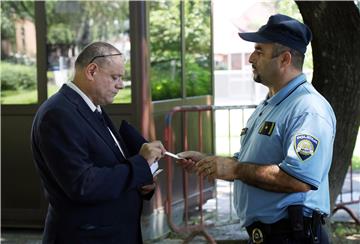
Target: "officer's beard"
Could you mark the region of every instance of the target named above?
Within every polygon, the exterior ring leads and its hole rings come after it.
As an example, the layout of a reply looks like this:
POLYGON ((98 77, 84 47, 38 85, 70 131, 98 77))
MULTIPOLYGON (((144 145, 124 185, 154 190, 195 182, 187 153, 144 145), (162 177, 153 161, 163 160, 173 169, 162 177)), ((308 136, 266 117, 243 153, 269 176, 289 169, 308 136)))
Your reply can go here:
POLYGON ((254 70, 253 71, 253 77, 254 81, 261 84, 263 83, 261 78, 260 74, 256 72, 256 68, 254 65, 252 66, 254 70))
POLYGON ((254 81, 258 83, 263 84, 262 80, 259 74, 254 74, 253 77, 254 81))
POLYGON ((255 82, 260 83, 262 84, 262 80, 260 75, 257 71, 255 66, 254 64, 252 65, 253 71, 253 78, 255 82))

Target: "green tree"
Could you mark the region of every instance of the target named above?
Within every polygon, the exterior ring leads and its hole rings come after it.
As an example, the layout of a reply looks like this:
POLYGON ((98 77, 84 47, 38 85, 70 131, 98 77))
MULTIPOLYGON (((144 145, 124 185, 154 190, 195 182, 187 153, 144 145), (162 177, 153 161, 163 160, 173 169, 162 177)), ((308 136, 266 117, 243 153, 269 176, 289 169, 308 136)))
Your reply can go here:
POLYGON ((212 61, 211 58, 211 18, 210 20, 211 12, 211 5, 205 1, 188 1, 185 5, 185 50, 186 48, 185 59, 186 85, 186 96, 194 96, 212 94, 211 71, 212 73, 211 66, 212 61))
MULTIPOLYGON (((16 20, 21 19, 27 19, 34 22, 34 1, 2 1, 1 4, 1 40, 7 41, 13 45, 16 45, 15 38, 15 26, 16 20)), ((1 59, 4 59, 7 53, 1 50, 1 59)))
POLYGON ((180 34, 180 1, 176 0, 177 1, 161 1, 157 2, 153 1, 150 2, 150 30, 151 52, 151 64, 154 65, 154 64, 167 62, 170 60, 180 60, 180 43, 181 39, 180 34))
POLYGON ((47 27, 48 25, 47 35, 48 43, 51 44, 74 45, 80 48, 82 48, 93 40, 108 40, 116 35, 120 33, 128 32, 129 26, 128 15, 129 17, 128 2, 124 1, 115 1, 103 3, 95 1, 48 1, 46 5, 47 27))
POLYGON ((206 1, 185 1, 181 3, 177 0, 178 1, 170 1, 150 2, 150 26, 151 76, 152 96, 153 100, 158 100, 181 97, 181 74, 183 68, 185 71, 185 80, 187 96, 211 94, 211 26, 210 22, 211 10, 211 3, 206 1), (182 67, 181 58, 181 4, 184 6, 184 24, 185 60, 185 67, 182 67))

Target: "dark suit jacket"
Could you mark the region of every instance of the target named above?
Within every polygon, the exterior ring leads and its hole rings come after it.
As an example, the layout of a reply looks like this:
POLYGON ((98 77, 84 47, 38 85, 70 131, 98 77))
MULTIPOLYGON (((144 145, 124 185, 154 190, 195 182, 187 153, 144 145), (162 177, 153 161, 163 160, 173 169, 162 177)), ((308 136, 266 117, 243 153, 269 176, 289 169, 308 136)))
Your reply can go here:
POLYGON ((88 243, 97 243, 101 244, 114 243, 142 243, 140 224, 143 197, 138 190, 141 186, 152 183, 152 175, 147 162, 142 156, 138 155, 138 150, 126 144, 128 138, 122 137, 115 129, 107 115, 103 112, 111 130, 118 140, 125 154, 126 160, 121 154, 109 132, 79 95, 67 85, 63 85, 59 92, 47 100, 39 109, 35 117, 31 135, 33 156, 40 175, 49 204, 44 233, 43 243, 77 244, 88 243))

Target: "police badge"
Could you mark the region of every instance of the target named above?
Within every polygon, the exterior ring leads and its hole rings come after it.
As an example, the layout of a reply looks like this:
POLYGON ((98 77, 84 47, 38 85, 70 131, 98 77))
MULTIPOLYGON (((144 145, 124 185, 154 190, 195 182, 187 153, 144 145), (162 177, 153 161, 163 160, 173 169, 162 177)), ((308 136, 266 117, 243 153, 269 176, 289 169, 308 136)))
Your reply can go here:
POLYGON ((319 140, 314 137, 310 135, 302 134, 298 135, 296 135, 295 138, 294 148, 296 153, 301 160, 304 161, 311 157, 315 154, 317 147, 319 143, 319 140))

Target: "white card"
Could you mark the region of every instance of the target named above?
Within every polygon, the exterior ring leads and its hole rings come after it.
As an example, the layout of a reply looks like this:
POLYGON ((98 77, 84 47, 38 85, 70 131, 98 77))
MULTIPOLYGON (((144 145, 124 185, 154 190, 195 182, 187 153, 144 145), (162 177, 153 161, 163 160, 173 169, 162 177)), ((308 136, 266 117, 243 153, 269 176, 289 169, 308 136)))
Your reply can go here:
POLYGON ((158 169, 158 170, 154 172, 153 177, 157 176, 157 175, 163 171, 163 169, 158 169))
POLYGON ((165 155, 172 157, 176 159, 180 159, 182 158, 177 155, 170 152, 167 152, 166 150, 165 155))
POLYGON ((159 161, 155 161, 150 167, 152 175, 153 174, 154 174, 159 167, 158 162, 159 161))

